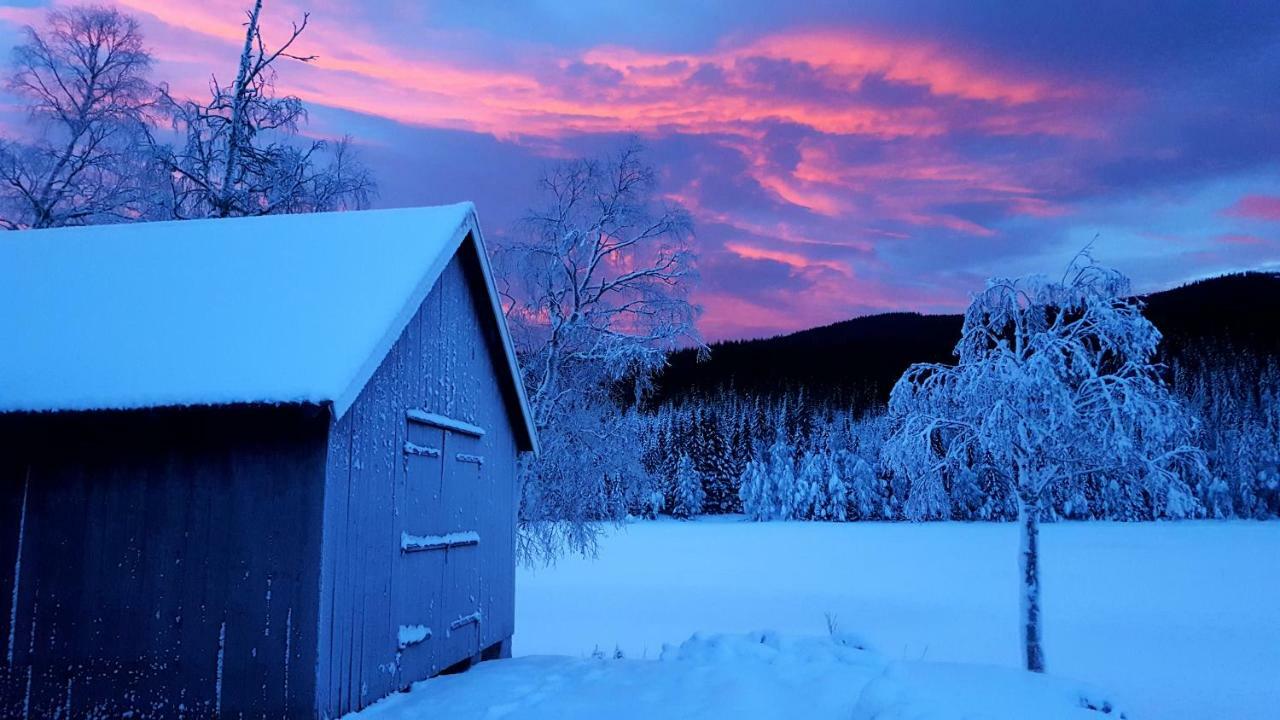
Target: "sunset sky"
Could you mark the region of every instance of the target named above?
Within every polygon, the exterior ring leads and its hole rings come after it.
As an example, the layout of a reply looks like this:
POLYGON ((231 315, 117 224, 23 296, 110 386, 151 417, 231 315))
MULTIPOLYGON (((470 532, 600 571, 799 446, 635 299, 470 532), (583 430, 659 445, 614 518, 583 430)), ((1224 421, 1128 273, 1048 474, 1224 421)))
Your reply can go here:
MULTIPOLYGON (((1280 267, 1280 2, 952 2, 546 2, 361 2, 266 0, 267 42, 307 11, 312 21, 298 48, 319 60, 280 66, 279 87, 310 103, 309 135, 355 135, 381 186, 380 208, 475 200, 488 235, 503 233, 533 203, 535 176, 549 160, 605 150, 630 133, 640 135, 661 175, 661 192, 693 213, 700 255, 702 330, 711 339, 767 335, 887 310, 956 311, 988 275, 1057 270, 1095 235, 1097 258, 1128 272, 1143 291, 1232 270, 1280 267)), ((233 77, 247 0, 123 1, 117 4, 140 19, 157 61, 153 77, 184 93, 204 93, 210 73, 233 77)), ((12 47, 23 24, 42 22, 44 4, 7 2, 0 10, 0 45, 12 47)), ((0 126, 23 122, 8 97, 0 126)))

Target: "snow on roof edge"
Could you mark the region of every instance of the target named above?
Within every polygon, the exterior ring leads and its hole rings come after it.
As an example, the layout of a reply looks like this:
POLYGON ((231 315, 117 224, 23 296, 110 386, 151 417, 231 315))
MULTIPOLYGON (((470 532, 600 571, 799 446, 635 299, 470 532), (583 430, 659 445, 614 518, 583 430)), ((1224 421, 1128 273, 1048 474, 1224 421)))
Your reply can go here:
POLYGON ((411 295, 407 299, 378 342, 372 349, 343 392, 332 400, 335 420, 345 415, 388 354, 439 279, 444 269, 456 254, 465 236, 475 224, 474 206, 465 202, 469 207, 462 221, 454 231, 445 249, 434 258, 430 267, 421 276, 411 295))
POLYGON ((444 252, 439 254, 428 271, 423 274, 418 284, 379 342, 372 350, 345 390, 332 401, 334 418, 339 419, 345 415, 386 357, 439 279, 445 268, 457 254, 469 236, 472 240, 481 266, 482 278, 503 346, 503 352, 513 384, 529 451, 536 456, 540 450, 538 438, 517 358, 497 292, 487 252, 481 234, 477 214, 473 203, 461 203, 468 206, 462 222, 455 230, 444 252))
POLYGON ((498 326, 504 352, 510 372, 529 446, 528 450, 536 457, 540 454, 540 445, 522 374, 493 276, 488 254, 481 233, 477 214, 473 205, 467 219, 475 230, 471 236, 479 259, 486 292, 489 297, 491 307, 498 326))

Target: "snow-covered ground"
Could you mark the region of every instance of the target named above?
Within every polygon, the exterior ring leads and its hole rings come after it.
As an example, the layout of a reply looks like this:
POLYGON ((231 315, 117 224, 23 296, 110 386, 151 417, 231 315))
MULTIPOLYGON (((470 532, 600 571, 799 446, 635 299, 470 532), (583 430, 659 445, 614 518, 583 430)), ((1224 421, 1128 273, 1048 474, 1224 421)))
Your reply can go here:
POLYGON ((515 660, 484 664, 460 676, 436 679, 362 714, 361 720, 411 720, 421 717, 590 717, 593 706, 613 718, 668 707, 667 717, 782 717, 804 709, 807 717, 881 718, 934 717, 927 708, 994 710, 988 698, 999 697, 1013 718, 1021 707, 1037 707, 1034 717, 1074 717, 1080 689, 1066 677, 1098 687, 1132 718, 1271 718, 1280 704, 1280 523, 1204 522, 1145 524, 1081 523, 1047 525, 1042 530, 1047 662, 1053 679, 953 663, 1018 667, 1016 527, 1001 524, 753 523, 716 519, 693 522, 660 521, 631 524, 604 540, 597 560, 565 559, 553 568, 519 572, 515 660), (828 620, 877 652, 863 653, 828 639, 828 620), (777 630, 764 644, 748 630, 777 630), (696 633, 731 633, 734 637, 690 636, 696 633), (591 658, 596 651, 625 660, 591 658))
MULTIPOLYGON (((628 657, 655 656, 663 643, 679 643, 694 632, 737 632, 765 628, 791 634, 825 633, 825 613, 832 613, 841 629, 859 634, 888 657, 1018 666, 1016 526, 1010 524, 753 523, 710 520, 695 522, 662 521, 631 524, 604 542, 597 560, 565 559, 552 569, 520 572, 517 588, 516 654, 582 654, 619 647, 628 657)), ((1170 523, 1063 523, 1042 526, 1042 560, 1047 663, 1050 673, 1106 687, 1133 718, 1273 718, 1280 703, 1280 523, 1201 521, 1170 523)))
POLYGON ((1113 712, 1099 691, 1056 678, 986 666, 910 661, 889 661, 838 636, 793 638, 766 633, 695 636, 679 646, 665 648, 660 659, 578 658, 562 656, 531 656, 481 664, 467 672, 416 684, 410 692, 388 698, 346 720, 490 720, 498 717, 525 720, 653 720, 657 718, 689 720, 923 720, 1101 720, 1119 715, 1094 712, 1101 707, 1113 712))

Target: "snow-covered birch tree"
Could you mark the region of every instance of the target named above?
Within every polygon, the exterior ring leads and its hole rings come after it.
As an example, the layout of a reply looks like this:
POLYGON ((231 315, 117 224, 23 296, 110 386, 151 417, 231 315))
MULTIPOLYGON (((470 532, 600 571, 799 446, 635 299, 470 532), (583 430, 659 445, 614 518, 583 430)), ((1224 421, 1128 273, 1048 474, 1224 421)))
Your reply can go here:
POLYGON ((623 382, 643 390, 673 347, 702 344, 694 324, 697 311, 688 296, 696 277, 690 217, 682 208, 658 198, 656 172, 644 161, 640 145, 631 142, 607 158, 571 160, 551 166, 539 180, 543 205, 530 212, 520 228, 496 249, 495 265, 506 314, 520 356, 543 454, 522 467, 522 553, 525 558, 547 558, 564 549, 590 551, 601 519, 619 519, 626 509, 606 502, 605 483, 624 486, 643 474, 639 461, 640 443, 618 419, 620 413, 615 392, 623 382))
POLYGON ((269 48, 260 29, 263 0, 257 0, 247 14, 245 37, 235 77, 231 85, 224 85, 215 76, 210 79, 210 98, 204 102, 174 96, 166 86, 161 86, 159 108, 168 117, 181 140, 174 146, 152 138, 153 154, 167 182, 157 199, 172 218, 222 217, 366 208, 376 188, 372 176, 356 157, 349 137, 333 143, 322 140, 301 141, 297 135, 308 114, 303 102, 296 96, 276 96, 276 64, 282 61, 311 62, 317 57, 296 52, 293 47, 308 25, 306 14, 277 48, 269 48))
POLYGON ((142 140, 145 111, 155 92, 147 79, 151 62, 137 21, 115 9, 93 6, 77 6, 51 11, 43 28, 25 27, 25 41, 14 49, 9 90, 29 104, 31 136, 0 140, 0 226, 7 229, 38 228, 131 220, 140 216, 147 156, 142 140))
POLYGON ((1104 473, 1121 482, 1139 484, 1150 493, 1166 493, 1186 478, 1205 474, 1203 453, 1192 445, 1194 422, 1168 390, 1153 359, 1161 334, 1142 314, 1142 305, 1132 298, 1128 279, 1117 271, 1095 264, 1086 251, 1074 260, 1060 281, 1041 276, 992 280, 972 300, 965 316, 956 365, 920 364, 910 367, 892 390, 889 407, 892 432, 882 451, 884 463, 898 473, 954 473, 971 468, 1000 475, 1017 497, 1021 533, 1020 564, 1021 636, 1027 670, 1045 671, 1045 655, 1042 643, 1039 523, 1050 487, 1083 474, 1104 473))

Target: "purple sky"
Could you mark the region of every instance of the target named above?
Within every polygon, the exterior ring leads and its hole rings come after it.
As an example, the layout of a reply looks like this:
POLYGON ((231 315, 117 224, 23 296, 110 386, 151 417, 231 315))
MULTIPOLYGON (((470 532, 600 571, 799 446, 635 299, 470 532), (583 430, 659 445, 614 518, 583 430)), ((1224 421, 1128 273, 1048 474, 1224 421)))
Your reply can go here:
MULTIPOLYGON (((1096 234, 1098 259, 1126 270, 1144 291, 1226 271, 1280 266, 1280 2, 1135 2, 722 2, 510 2, 489 0, 449 3, 266 0, 267 40, 308 9, 313 21, 299 49, 321 56, 316 63, 283 65, 278 85, 310 102, 312 135, 355 134, 381 185, 380 207, 474 200, 489 235, 504 232, 532 204, 536 173, 548 160, 607 149, 628 134, 640 134, 662 174, 662 194, 687 206, 695 218, 701 270, 702 331, 711 339, 765 335, 887 310, 956 311, 988 275, 1055 271, 1096 234)), ((246 0, 123 1, 118 4, 141 19, 158 62, 154 76, 182 92, 201 93, 211 72, 233 75, 246 0)), ((22 24, 41 22, 42 3, 0 7, 0 42, 11 47, 22 24)), ((0 122, 21 121, 10 108, 0 122)))

